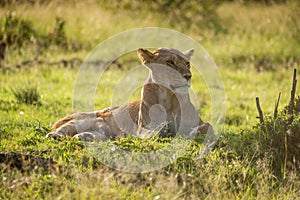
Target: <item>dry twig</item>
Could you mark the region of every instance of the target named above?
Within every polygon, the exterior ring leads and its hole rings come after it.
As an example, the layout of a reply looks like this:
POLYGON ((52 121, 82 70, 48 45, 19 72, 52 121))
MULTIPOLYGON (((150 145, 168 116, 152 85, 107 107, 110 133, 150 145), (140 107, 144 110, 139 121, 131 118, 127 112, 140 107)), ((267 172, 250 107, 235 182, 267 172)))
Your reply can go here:
POLYGON ((293 115, 294 108, 294 104, 296 89, 297 80, 296 75, 297 71, 298 70, 294 69, 293 79, 292 83, 292 87, 290 101, 288 109, 288 113, 292 115, 293 115))
POLYGON ((279 95, 277 101, 275 103, 274 115, 274 119, 276 119, 278 114, 278 107, 281 95, 281 92, 279 92, 279 95))
POLYGON ((259 115, 260 123, 262 124, 264 121, 264 119, 262 110, 260 106, 259 97, 256 97, 256 105, 259 115))

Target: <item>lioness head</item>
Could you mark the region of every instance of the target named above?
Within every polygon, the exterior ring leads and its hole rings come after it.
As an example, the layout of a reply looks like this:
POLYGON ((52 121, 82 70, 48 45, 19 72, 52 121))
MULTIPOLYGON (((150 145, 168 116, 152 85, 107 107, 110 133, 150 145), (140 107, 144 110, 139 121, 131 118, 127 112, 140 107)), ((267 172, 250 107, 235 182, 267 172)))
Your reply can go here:
POLYGON ((152 52, 145 49, 140 48, 138 51, 138 55, 144 66, 150 69, 150 81, 160 84, 166 87, 170 88, 176 92, 187 92, 190 85, 190 80, 192 76, 190 69, 190 59, 193 54, 194 50, 192 49, 185 52, 181 52, 175 49, 165 48, 160 48, 152 52))

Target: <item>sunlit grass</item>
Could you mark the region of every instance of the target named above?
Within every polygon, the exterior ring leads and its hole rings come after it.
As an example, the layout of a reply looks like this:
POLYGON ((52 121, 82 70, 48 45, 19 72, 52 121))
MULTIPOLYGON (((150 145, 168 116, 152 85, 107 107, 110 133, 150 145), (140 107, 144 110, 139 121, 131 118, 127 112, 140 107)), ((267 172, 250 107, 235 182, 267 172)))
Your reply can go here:
MULTIPOLYGON (((55 26, 55 18, 60 17, 66 21, 66 37, 83 45, 78 49, 64 49, 52 44, 41 52, 32 44, 27 44, 21 48, 17 47, 7 49, 4 67, 0 72, 0 152, 13 152, 51 158, 56 162, 56 169, 51 171, 43 170, 38 167, 23 171, 0 164, 0 199, 51 199, 55 198, 72 199, 206 199, 298 199, 300 190, 299 166, 295 165, 296 170, 280 171, 280 159, 278 165, 271 163, 277 148, 267 143, 275 139, 282 145, 287 144, 281 140, 288 129, 298 127, 299 117, 290 125, 280 125, 278 131, 279 136, 270 134, 266 136, 267 141, 258 139, 264 133, 258 123, 255 97, 259 96, 265 116, 272 116, 278 93, 282 92, 279 110, 283 110, 290 97, 292 68, 299 68, 300 48, 294 36, 296 29, 291 29, 290 17, 291 5, 279 4, 268 6, 253 4, 224 3, 217 10, 220 22, 226 31, 218 33, 211 29, 183 28, 181 21, 172 25, 157 13, 149 13, 146 9, 133 12, 122 10, 109 10, 92 0, 83 2, 65 1, 67 2, 53 1, 48 4, 22 5, 0 8, 0 25, 8 11, 13 11, 17 16, 31 21, 34 28, 44 35, 50 34, 55 26), (82 142, 71 139, 60 141, 45 138, 54 122, 65 115, 73 113, 73 93, 79 66, 72 67, 44 64, 16 68, 22 62, 36 57, 47 62, 53 62, 76 57, 82 59, 100 42, 117 33, 133 28, 155 26, 171 28, 181 31, 195 39, 204 47, 216 62, 223 81, 226 93, 226 116, 223 130, 214 150, 203 158, 197 157, 202 146, 201 142, 203 138, 191 142, 185 153, 171 164, 158 171, 141 174, 131 174, 110 169, 91 154, 82 142), (27 88, 22 94, 30 91, 29 86, 34 86, 35 95, 29 97, 37 96, 41 105, 21 103, 13 93, 23 87, 27 88), (275 67, 270 70, 264 68, 259 72, 256 66, 261 59, 269 60, 275 67)), ((95 92, 95 109, 101 109, 113 105, 116 86, 129 82, 119 82, 120 78, 131 74, 131 70, 140 64, 137 54, 133 52, 118 59, 123 69, 113 66, 102 75, 95 92)), ((193 69, 192 87, 201 118, 209 122, 211 115, 211 97, 203 77, 193 69)), ((126 137, 112 142, 120 148, 134 152, 145 152, 167 146, 170 139, 145 140, 132 137, 126 137)), ((138 99, 140 95, 140 87, 119 101, 121 102, 138 99)), ((275 121, 269 120, 267 126, 279 126, 275 121)), ((275 155, 283 155, 284 147, 279 145, 280 153, 275 155)), ((297 93, 300 91, 298 82, 297 93)))

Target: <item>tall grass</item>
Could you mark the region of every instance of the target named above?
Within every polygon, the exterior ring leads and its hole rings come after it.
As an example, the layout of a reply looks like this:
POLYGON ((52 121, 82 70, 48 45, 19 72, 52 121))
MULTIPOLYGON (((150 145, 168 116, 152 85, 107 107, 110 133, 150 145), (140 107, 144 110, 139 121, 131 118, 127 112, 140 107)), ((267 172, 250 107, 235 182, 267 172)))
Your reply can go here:
POLYGON ((24 87, 25 86, 15 89, 12 90, 14 96, 17 101, 17 102, 22 103, 33 105, 33 104, 37 105, 41 105, 40 99, 40 95, 38 91, 36 86, 30 86, 24 87))

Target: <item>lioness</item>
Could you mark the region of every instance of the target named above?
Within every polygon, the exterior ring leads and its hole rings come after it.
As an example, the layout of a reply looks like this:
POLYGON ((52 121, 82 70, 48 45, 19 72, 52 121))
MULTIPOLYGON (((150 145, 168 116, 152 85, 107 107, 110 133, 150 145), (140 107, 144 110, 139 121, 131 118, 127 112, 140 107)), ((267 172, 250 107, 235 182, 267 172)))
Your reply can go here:
POLYGON ((53 131, 46 136, 55 138, 67 136, 74 136, 84 141, 101 141, 123 136, 127 134, 144 136, 152 130, 159 130, 162 136, 172 136, 178 133, 188 135, 190 132, 204 134, 213 130, 209 123, 204 123, 199 117, 195 109, 190 100, 188 91, 192 75, 190 69, 190 59, 193 54, 194 50, 192 49, 185 52, 181 52, 175 49, 165 48, 159 48, 153 52, 140 48, 137 52, 140 59, 145 67, 149 69, 149 76, 142 88, 141 99, 122 106, 118 106, 97 111, 76 113, 59 120, 53 126, 53 131), (163 128, 155 129, 162 126, 163 128))

